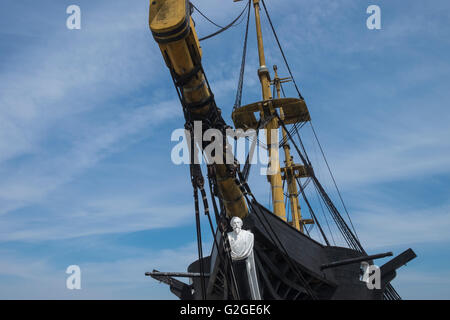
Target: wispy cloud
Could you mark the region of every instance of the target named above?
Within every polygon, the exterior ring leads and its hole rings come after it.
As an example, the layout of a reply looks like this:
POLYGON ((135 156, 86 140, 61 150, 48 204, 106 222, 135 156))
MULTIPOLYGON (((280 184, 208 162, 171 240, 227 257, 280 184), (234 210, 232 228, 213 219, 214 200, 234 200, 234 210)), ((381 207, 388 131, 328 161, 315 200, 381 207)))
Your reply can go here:
MULTIPOLYGON (((4 172, 3 178, 0 184, 0 198, 2 202, 0 213, 6 213, 13 209, 42 200, 46 195, 96 163, 110 154, 121 150, 134 141, 135 135, 149 128, 155 128, 163 121, 173 117, 172 110, 173 102, 163 102, 155 106, 146 106, 135 109, 123 115, 116 120, 98 127, 86 128, 81 137, 72 141, 68 150, 58 153, 43 150, 29 162, 19 167, 17 171, 4 172)), ((151 130, 146 130, 145 135, 141 135, 140 140, 150 134, 151 130)))
MULTIPOLYGON (((101 1, 82 4, 83 26, 81 31, 66 31, 63 19, 52 10, 34 10, 34 5, 14 4, 15 10, 21 13, 17 23, 12 19, 1 20, 1 35, 18 41, 3 41, 0 84, 0 242, 5 246, 59 243, 73 239, 81 243, 93 236, 105 239, 107 235, 186 225, 192 212, 191 194, 187 167, 184 176, 164 161, 154 164, 162 156, 153 151, 163 149, 169 141, 169 126, 182 126, 181 109, 160 53, 147 28, 148 1, 101 1), (130 171, 121 171, 131 160, 139 172, 130 177, 130 171), (150 147, 140 154, 132 153, 145 147, 150 147), (149 144, 149 137, 160 137, 149 144), (41 28, 29 29, 39 23, 41 28)), ((410 197, 408 205, 390 199, 381 206, 352 195, 370 192, 379 198, 385 183, 413 182, 411 176, 422 179, 425 188, 429 188, 429 175, 449 175, 448 114, 445 103, 450 97, 446 88, 450 67, 444 54, 448 40, 448 1, 437 1, 436 6, 424 8, 418 0, 407 6, 382 0, 383 19, 381 31, 369 33, 365 27, 366 4, 348 0, 325 2, 283 0, 276 3, 267 2, 291 66, 306 98, 322 142, 345 198, 352 191, 348 202, 361 239, 370 248, 412 245, 416 243, 448 243, 449 206, 440 199, 425 210, 421 200, 410 197)), ((195 245, 163 251, 140 250, 128 247, 112 252, 108 263, 96 260, 80 262, 86 281, 82 293, 65 290, 65 268, 61 268, 61 248, 38 258, 18 252, 2 252, 0 258, 1 298, 152 298, 171 297, 166 287, 143 277, 143 272, 155 267, 164 270, 183 270, 194 259, 195 245)), ((229 119, 240 64, 242 25, 203 43, 205 69, 225 118, 229 119)), ((252 23, 243 103, 260 100, 260 90, 256 75, 258 65, 254 40, 255 31, 252 23)), ((199 1, 194 3, 218 23, 231 21, 246 3, 199 1)), ((268 66, 278 62, 282 76, 287 75, 267 26, 264 31, 268 66)), ((251 185, 261 202, 267 202, 269 190, 265 178, 259 176, 255 167, 251 185)), ((446 284, 419 273, 411 286, 401 283, 406 288, 430 288, 429 282, 442 289, 446 284)), ((199 34, 204 35, 217 29, 195 14, 199 34)), ((108 250, 109 243, 97 243, 99 250, 108 250)), ((448 291, 437 292, 448 296, 448 291)))
POLYGON ((400 128, 384 126, 380 124, 377 131, 381 133, 377 137, 362 140, 362 144, 343 147, 339 150, 333 150, 332 156, 334 160, 333 166, 338 173, 339 181, 347 188, 365 186, 382 182, 403 180, 412 178, 422 177, 426 178, 438 174, 448 174, 450 170, 450 145, 444 137, 450 136, 450 130, 447 126, 436 127, 432 124, 420 125, 411 124, 411 128, 400 128))
POLYGON ((73 203, 73 199, 69 202, 73 207, 54 206, 44 211, 42 217, 34 214, 22 214, 8 215, 2 219, 0 241, 25 241, 30 242, 67 239, 95 235, 101 235, 113 233, 123 233, 172 227, 189 224, 192 216, 192 203, 178 205, 170 204, 163 200, 158 202, 154 199, 127 195, 112 197, 91 200, 84 199, 82 204, 73 203))
POLYGON ((84 262, 74 259, 72 263, 81 266, 81 290, 67 290, 66 285, 66 280, 69 275, 65 273, 67 266, 56 267, 52 262, 42 259, 23 258, 7 252, 2 253, 0 259, 0 276, 7 276, 10 280, 0 285, 0 299, 163 299, 174 299, 167 286, 145 276, 145 272, 155 269, 170 271, 184 271, 187 265, 196 259, 195 254, 196 245, 190 244, 183 247, 158 251, 146 250, 140 250, 137 258, 121 259, 116 259, 106 262, 84 262))
POLYGON ((391 208, 387 206, 379 205, 371 205, 365 204, 355 210, 357 213, 354 218, 361 240, 367 247, 372 249, 384 247, 398 247, 411 246, 415 244, 431 243, 436 242, 444 243, 450 241, 450 209, 450 205, 432 207, 425 209, 416 209, 412 206, 404 206, 404 209, 400 208, 391 208))
POLYGON ((56 30, 46 46, 32 46, 29 50, 17 53, 14 64, 7 66, 0 76, 0 170, 2 176, 0 187, 0 214, 40 201, 57 188, 108 156, 149 135, 160 124, 179 115, 174 107, 178 102, 165 99, 159 94, 148 95, 146 100, 129 100, 122 106, 114 100, 155 83, 159 73, 165 67, 153 61, 160 58, 157 46, 151 46, 146 29, 142 30, 146 14, 142 10, 146 5, 134 4, 117 11, 111 10, 108 6, 86 11, 87 21, 96 21, 95 28, 88 22, 81 31, 70 32, 62 26, 56 30), (105 10, 111 14, 105 19, 105 10), (118 22, 111 25, 111 21, 118 22))

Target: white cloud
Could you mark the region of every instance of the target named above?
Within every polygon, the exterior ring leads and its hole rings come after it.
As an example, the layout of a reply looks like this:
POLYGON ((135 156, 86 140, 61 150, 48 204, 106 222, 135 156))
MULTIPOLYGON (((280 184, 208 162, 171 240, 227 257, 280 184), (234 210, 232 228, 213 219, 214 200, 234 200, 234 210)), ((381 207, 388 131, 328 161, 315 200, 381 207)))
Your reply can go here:
POLYGON ((382 182, 404 180, 420 177, 429 177, 435 174, 446 174, 450 172, 450 146, 447 140, 442 137, 450 136, 450 127, 436 126, 433 130, 430 126, 425 129, 413 125, 405 130, 385 126, 377 138, 364 139, 357 147, 353 145, 342 147, 340 151, 334 150, 332 156, 339 180, 347 188, 358 187, 382 182))
POLYGON ((141 133, 140 140, 152 133, 161 122, 173 117, 174 102, 162 102, 155 106, 146 106, 134 109, 111 123, 85 129, 83 136, 72 142, 69 150, 56 154, 50 151, 42 150, 37 158, 16 171, 4 172, 2 181, 0 183, 0 198, 3 202, 0 206, 0 213, 6 213, 13 209, 36 202, 44 199, 46 195, 65 183, 69 182, 72 178, 95 164, 112 153, 117 152, 134 142, 135 134, 141 133))
POLYGON ((450 206, 440 206, 423 209, 419 209, 409 208, 405 206, 403 210, 399 208, 395 209, 380 205, 371 205, 366 205, 354 210, 358 213, 352 216, 357 227, 361 242, 369 249, 374 249, 383 247, 404 246, 411 246, 415 244, 431 243, 436 242, 444 243, 450 241, 450 210, 450 206))
POLYGON ((6 66, 0 77, 0 171, 2 178, 0 184, 0 215, 40 201, 50 193, 111 154, 122 150, 137 140, 147 137, 159 124, 180 114, 174 107, 179 105, 178 101, 164 101, 157 91, 150 101, 137 102, 130 98, 123 106, 114 101, 146 86, 159 84, 159 73, 166 70, 158 48, 152 41, 146 28, 147 3, 119 4, 120 10, 109 10, 110 5, 106 3, 95 9, 86 9, 86 23, 81 31, 68 31, 63 28, 53 29, 54 34, 46 35, 46 42, 35 42, 26 50, 15 52, 14 64, 6 66), (109 13, 106 19, 105 10, 109 13))
POLYGON ((112 233, 123 233, 173 227, 187 224, 191 222, 192 212, 192 204, 181 205, 169 204, 164 200, 158 202, 150 197, 150 200, 143 197, 121 196, 116 196, 88 201, 84 198, 83 203, 77 204, 71 201, 72 207, 68 208, 59 207, 46 211, 43 216, 29 215, 6 215, 2 222, 0 241, 23 241, 30 242, 67 239, 95 235, 102 235, 112 233))
POLYGON ((8 280, 0 282, 0 299, 7 299, 172 299, 176 298, 170 291, 168 286, 144 275, 148 271, 155 269, 163 271, 185 271, 188 265, 196 259, 196 246, 190 244, 176 249, 150 250, 138 250, 131 248, 123 248, 119 250, 135 250, 135 256, 127 259, 116 259, 106 262, 77 262, 77 257, 73 258, 72 264, 78 264, 81 269, 81 290, 67 290, 66 285, 66 280, 69 275, 65 273, 67 266, 57 267, 48 260, 25 258, 4 251, 0 256, 0 276, 8 280))

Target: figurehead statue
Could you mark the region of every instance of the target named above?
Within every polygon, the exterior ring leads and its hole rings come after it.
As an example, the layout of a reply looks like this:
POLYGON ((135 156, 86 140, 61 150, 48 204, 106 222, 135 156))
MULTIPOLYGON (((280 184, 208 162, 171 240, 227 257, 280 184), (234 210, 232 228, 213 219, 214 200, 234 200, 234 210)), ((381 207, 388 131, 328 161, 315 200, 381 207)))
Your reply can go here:
POLYGON ((233 230, 232 232, 228 233, 228 237, 231 249, 231 256, 233 260, 242 260, 248 258, 251 253, 252 253, 254 241, 254 236, 252 232, 242 229, 243 224, 242 220, 238 217, 232 217, 230 224, 233 230))
POLYGON ((252 300, 261 300, 255 264, 253 251, 254 241, 254 236, 252 232, 242 229, 243 221, 238 217, 233 217, 230 222, 233 231, 228 233, 228 238, 231 251, 231 257, 233 261, 245 261, 247 277, 252 300))

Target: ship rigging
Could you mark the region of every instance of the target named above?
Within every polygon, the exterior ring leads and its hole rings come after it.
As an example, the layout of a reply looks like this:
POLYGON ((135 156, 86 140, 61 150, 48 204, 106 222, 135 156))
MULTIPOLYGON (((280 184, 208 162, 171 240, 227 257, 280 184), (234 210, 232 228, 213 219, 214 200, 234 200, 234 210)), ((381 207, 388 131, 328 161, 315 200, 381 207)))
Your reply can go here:
MULTIPOLYGON (((380 267, 380 285, 374 289, 361 279, 361 265, 372 266, 375 259, 393 255, 389 253, 368 255, 361 244, 312 123, 308 108, 297 84, 264 0, 248 0, 236 18, 223 28, 187 0, 152 0, 150 6, 150 29, 168 67, 186 120, 185 126, 190 146, 190 173, 193 190, 198 253, 198 260, 189 265, 188 272, 161 272, 154 270, 146 274, 169 285, 171 291, 181 299, 266 299, 379 299, 398 300, 400 296, 390 283, 396 275, 396 269, 417 257, 410 248, 380 267), (208 144, 194 139, 194 123, 200 121, 202 133, 211 128, 219 130, 224 135, 221 160, 228 158, 233 151, 226 138, 227 125, 215 101, 213 93, 202 65, 202 49, 199 42, 218 35, 240 22, 245 21, 241 64, 234 107, 231 117, 236 129, 263 129, 266 133, 266 146, 273 171, 268 177, 271 193, 271 211, 263 206, 256 198, 248 184, 253 144, 242 167, 236 160, 231 163, 219 162, 207 157, 207 177, 205 181, 201 167, 196 160, 197 148, 202 152, 208 144), (241 106, 252 6, 254 17, 259 62, 258 71, 262 100, 241 106), (317 177, 300 132, 305 125, 310 127, 318 145, 349 223, 344 218, 317 177), (261 11, 265 14, 289 77, 280 77, 276 65, 273 69, 273 78, 266 62, 262 30, 261 11), (243 229, 254 235, 250 255, 253 265, 243 263, 235 257, 230 239, 231 230, 230 221, 243 221, 243 229), (326 231, 314 208, 314 204, 305 191, 308 186, 315 192, 321 209, 326 212, 346 243, 346 247, 335 246, 334 239, 329 239, 326 231), (215 33, 198 39, 192 15, 195 11, 219 28, 215 33), (203 253, 200 202, 213 239, 212 253, 206 257, 203 253), (286 97, 283 84, 293 83, 298 97, 286 97), (321 242, 314 240, 309 233, 313 225, 319 230, 321 242), (189 277, 191 285, 174 278, 189 277), (280 163, 280 148, 284 156, 284 167, 280 163), (276 140, 281 129, 281 142, 276 140), (205 183, 209 188, 209 201, 205 183)), ((330 237, 334 237, 329 224, 325 219, 330 237)))

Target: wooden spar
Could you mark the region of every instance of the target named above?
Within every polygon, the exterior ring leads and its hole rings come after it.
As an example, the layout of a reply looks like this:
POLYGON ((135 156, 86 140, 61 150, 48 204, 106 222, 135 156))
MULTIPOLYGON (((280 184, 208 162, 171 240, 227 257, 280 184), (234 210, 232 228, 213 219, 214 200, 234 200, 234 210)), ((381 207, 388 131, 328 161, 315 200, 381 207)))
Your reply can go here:
MULTIPOLYGON (((278 141, 278 130, 279 126, 277 118, 273 117, 268 123, 265 128, 268 148, 271 173, 268 177, 271 186, 273 210, 274 214, 286 221, 286 213, 280 168, 278 144, 273 145, 271 140, 278 141), (272 135, 276 135, 273 138, 272 135)), ((269 72, 265 60, 263 40, 260 15, 260 0, 253 0, 253 3, 255 11, 255 20, 257 36, 258 49, 260 66, 258 72, 262 90, 262 96, 265 101, 272 99, 269 72)), ((267 111, 261 111, 260 117, 262 118, 271 116, 275 112, 273 107, 269 103, 269 107, 267 111)))
MULTIPOLYGON (((167 66, 170 70, 179 94, 186 116, 190 118, 187 122, 192 121, 192 119, 201 121, 206 120, 202 128, 202 135, 208 128, 208 124, 212 121, 223 121, 217 108, 201 65, 202 52, 193 21, 190 16, 189 0, 163 0, 155 1, 151 0, 150 5, 149 23, 154 39, 158 44, 167 66), (207 119, 212 114, 213 119, 207 119)), ((249 212, 243 194, 235 181, 235 177, 228 169, 225 163, 226 159, 223 159, 222 163, 215 163, 214 168, 218 189, 226 209, 227 215, 245 218, 249 212)), ((222 157, 226 158, 225 152, 230 152, 228 145, 222 157)))
MULTIPOLYGON (((288 186, 289 197, 292 220, 292 225, 299 231, 303 232, 303 225, 301 222, 301 214, 300 205, 298 199, 298 191, 295 177, 293 177, 292 172, 292 167, 293 163, 289 145, 287 142, 287 136, 286 131, 282 128, 282 133, 283 141, 286 141, 283 146, 285 157, 285 178, 287 182, 288 186)), ((280 89, 281 91, 281 80, 278 75, 277 71, 277 67, 278 66, 274 65, 274 74, 275 76, 273 82, 275 86, 277 93, 277 99, 281 98, 280 89)), ((284 121, 284 115, 283 108, 280 108, 280 118, 284 121)))

